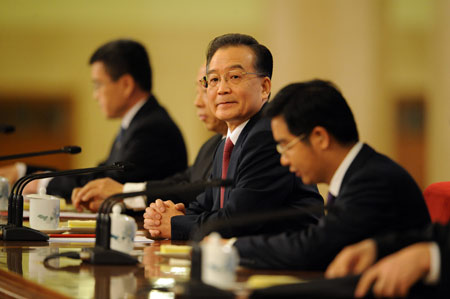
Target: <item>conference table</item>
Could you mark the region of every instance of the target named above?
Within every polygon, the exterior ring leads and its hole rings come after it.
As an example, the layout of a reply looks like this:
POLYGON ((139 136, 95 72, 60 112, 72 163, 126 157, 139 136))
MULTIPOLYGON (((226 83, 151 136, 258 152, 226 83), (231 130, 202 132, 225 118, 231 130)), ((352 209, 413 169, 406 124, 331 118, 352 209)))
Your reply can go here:
MULTIPOLYGON (((93 247, 94 243, 90 240, 74 238, 70 239, 65 238, 60 241, 54 239, 50 242, 24 242, 0 241, 0 298, 15 298, 157 298, 166 299, 183 297, 183 283, 189 282, 190 268, 190 260, 172 259, 160 255, 160 246, 164 244, 182 245, 187 243, 167 240, 151 240, 135 243, 135 249, 132 254, 136 256, 141 263, 131 266, 109 265, 94 265, 83 262, 66 258, 53 259, 44 265, 43 259, 51 254, 73 251, 79 251, 83 248, 93 247)), ((258 271, 239 267, 237 271, 237 278, 236 287, 232 289, 237 298, 247 298, 251 290, 246 282, 253 275, 270 275, 276 277, 289 275, 293 277, 307 280, 321 277, 323 273, 315 272, 258 271)))

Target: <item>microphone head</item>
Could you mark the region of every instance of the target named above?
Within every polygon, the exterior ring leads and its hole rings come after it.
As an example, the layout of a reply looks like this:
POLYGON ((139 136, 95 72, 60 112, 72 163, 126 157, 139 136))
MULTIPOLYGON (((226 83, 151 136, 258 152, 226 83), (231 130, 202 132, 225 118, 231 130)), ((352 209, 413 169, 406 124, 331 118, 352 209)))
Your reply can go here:
POLYGON ((0 124, 0 131, 6 134, 7 134, 11 133, 15 131, 15 127, 11 125, 4 124, 0 124))
POLYGON ((113 165, 124 171, 129 171, 134 169, 135 167, 136 166, 132 163, 128 162, 117 162, 113 163, 113 165))
POLYGON ((64 153, 73 154, 77 154, 81 152, 82 151, 81 147, 77 146, 66 146, 62 148, 62 150, 64 153))

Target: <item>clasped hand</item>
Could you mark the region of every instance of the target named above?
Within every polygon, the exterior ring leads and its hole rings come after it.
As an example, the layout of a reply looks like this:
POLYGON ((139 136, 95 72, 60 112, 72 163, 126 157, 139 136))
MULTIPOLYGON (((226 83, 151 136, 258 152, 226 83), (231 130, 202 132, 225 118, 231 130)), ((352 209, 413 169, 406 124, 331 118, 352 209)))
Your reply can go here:
POLYGON ((185 207, 183 203, 175 204, 171 200, 163 202, 161 199, 157 199, 154 203, 151 203, 149 207, 145 209, 144 218, 144 228, 148 230, 152 237, 163 238, 171 239, 171 218, 175 216, 185 215, 185 207))

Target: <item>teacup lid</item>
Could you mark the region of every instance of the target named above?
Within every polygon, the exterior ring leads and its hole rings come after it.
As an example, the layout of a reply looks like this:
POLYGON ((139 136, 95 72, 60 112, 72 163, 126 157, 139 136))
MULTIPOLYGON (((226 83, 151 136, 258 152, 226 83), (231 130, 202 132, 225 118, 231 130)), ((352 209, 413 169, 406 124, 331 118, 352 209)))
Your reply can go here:
POLYGON ((135 221, 134 218, 122 213, 122 206, 119 204, 115 204, 112 208, 112 213, 109 214, 111 219, 121 219, 125 221, 135 221))
POLYGON ((112 209, 112 213, 116 215, 121 214, 122 210, 121 206, 117 204, 113 206, 112 209))
POLYGON ((38 194, 29 194, 25 195, 25 198, 30 199, 34 199, 51 200, 58 200, 61 198, 52 195, 46 194, 46 189, 45 187, 41 187, 38 194))

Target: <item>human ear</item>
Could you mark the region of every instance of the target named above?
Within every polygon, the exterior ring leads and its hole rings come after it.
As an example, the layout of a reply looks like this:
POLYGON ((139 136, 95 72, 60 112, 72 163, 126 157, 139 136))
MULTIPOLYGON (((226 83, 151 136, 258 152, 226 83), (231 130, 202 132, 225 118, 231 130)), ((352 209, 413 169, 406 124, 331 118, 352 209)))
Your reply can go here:
POLYGON ((330 136, 328 132, 324 127, 318 126, 311 131, 310 137, 311 142, 314 146, 323 150, 328 148, 330 145, 330 136))
POLYGON ((271 81, 268 77, 264 77, 262 83, 262 98, 264 101, 264 102, 268 101, 271 91, 271 81))
POLYGON ((134 89, 136 84, 132 76, 128 74, 125 74, 119 79, 122 87, 123 93, 125 97, 129 97, 132 93, 134 89))

